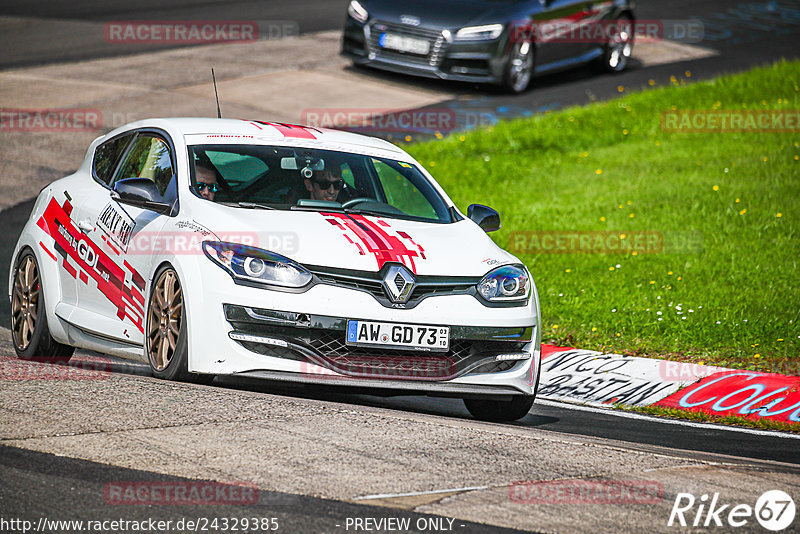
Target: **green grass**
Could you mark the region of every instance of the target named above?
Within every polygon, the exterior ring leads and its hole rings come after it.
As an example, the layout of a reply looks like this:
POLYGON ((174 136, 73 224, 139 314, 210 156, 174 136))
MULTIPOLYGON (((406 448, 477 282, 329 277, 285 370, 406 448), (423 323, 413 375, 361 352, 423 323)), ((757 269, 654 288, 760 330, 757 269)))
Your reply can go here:
POLYGON ((665 408, 657 406, 632 406, 614 405, 616 409, 667 418, 687 420, 698 422, 738 426, 763 430, 768 430, 784 432, 800 433, 800 424, 761 418, 751 418, 735 416, 717 416, 704 412, 665 408))
POLYGON ((503 123, 493 127, 406 147, 427 167, 464 211, 469 203, 483 203, 500 210, 504 229, 491 235, 499 245, 515 252, 534 274, 540 295, 545 341, 591 349, 800 375, 800 234, 800 133, 665 133, 661 128, 661 113, 669 110, 800 109, 800 62, 780 62, 773 65, 699 84, 676 78, 673 85, 625 95, 619 99, 503 123), (657 254, 538 254, 516 250, 510 242, 513 232, 568 231, 659 232, 671 246, 657 254))

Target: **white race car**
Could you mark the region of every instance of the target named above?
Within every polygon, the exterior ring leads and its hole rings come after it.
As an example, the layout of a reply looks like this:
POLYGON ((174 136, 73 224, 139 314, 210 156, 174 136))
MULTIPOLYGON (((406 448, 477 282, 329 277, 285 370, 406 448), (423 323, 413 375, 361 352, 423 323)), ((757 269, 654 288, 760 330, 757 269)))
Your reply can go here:
POLYGON ((399 148, 383 140, 332 130, 246 120, 181 118, 144 120, 121 127, 93 142, 79 171, 49 185, 40 194, 14 252, 10 274, 13 340, 18 357, 66 361, 77 347, 148 362, 157 378, 209 382, 217 375, 234 375, 284 381, 354 386, 384 393, 461 397, 474 417, 489 420, 515 420, 526 416, 533 402, 540 375, 540 310, 534 281, 523 263, 495 245, 486 233, 500 228, 498 212, 473 204, 465 217, 421 165, 399 148))

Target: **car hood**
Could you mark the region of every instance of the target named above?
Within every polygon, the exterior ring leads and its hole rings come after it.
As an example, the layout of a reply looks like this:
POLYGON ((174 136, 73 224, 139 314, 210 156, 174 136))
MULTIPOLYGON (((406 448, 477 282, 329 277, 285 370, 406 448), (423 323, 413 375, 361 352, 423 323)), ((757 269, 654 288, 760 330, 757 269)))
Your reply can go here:
POLYGON ((509 13, 514 12, 516 2, 500 0, 464 0, 457 2, 450 0, 416 0, 408 1, 386 0, 369 0, 362 3, 369 13, 371 18, 389 22, 402 22, 400 17, 409 16, 420 18, 419 26, 427 27, 456 29, 462 27, 475 24, 505 22, 509 18, 509 13))
POLYGON ((182 229, 206 234, 202 238, 250 245, 280 254, 304 265, 378 272, 386 262, 402 263, 418 275, 461 276, 481 276, 500 265, 519 262, 514 256, 499 248, 483 230, 468 219, 449 224, 439 224, 402 220, 384 217, 301 211, 260 211, 216 206, 204 214, 203 220, 177 221, 175 225, 182 229))

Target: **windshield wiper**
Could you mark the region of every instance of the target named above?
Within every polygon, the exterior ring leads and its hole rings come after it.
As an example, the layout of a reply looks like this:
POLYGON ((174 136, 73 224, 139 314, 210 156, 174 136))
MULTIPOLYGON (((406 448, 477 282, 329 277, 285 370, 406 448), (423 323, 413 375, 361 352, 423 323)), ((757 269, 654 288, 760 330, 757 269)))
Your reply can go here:
POLYGON ((377 216, 392 217, 398 217, 398 213, 383 211, 364 209, 358 209, 344 209, 345 213, 350 214, 361 214, 377 216))
POLYGON ((332 212, 343 213, 346 211, 340 207, 333 206, 329 207, 315 206, 310 206, 294 205, 289 208, 290 210, 295 211, 300 211, 323 212, 332 212))
POLYGON ((248 202, 238 202, 237 205, 239 207, 249 209, 258 209, 275 210, 276 208, 263 204, 248 202))

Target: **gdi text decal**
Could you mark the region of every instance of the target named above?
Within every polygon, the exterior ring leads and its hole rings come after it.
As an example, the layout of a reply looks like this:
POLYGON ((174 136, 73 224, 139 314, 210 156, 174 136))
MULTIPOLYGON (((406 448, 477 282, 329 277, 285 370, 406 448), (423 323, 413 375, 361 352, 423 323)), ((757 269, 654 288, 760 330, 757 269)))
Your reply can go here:
POLYGON ((54 239, 54 248, 62 258, 62 265, 69 274, 87 284, 89 276, 96 281, 98 290, 117 307, 117 315, 120 320, 127 318, 143 333, 143 315, 145 282, 141 275, 125 261, 122 268, 115 263, 92 241, 73 225, 71 218, 72 207, 68 199, 62 207, 53 197, 37 224, 54 239), (69 256, 78 266, 80 272, 67 261, 69 256))

